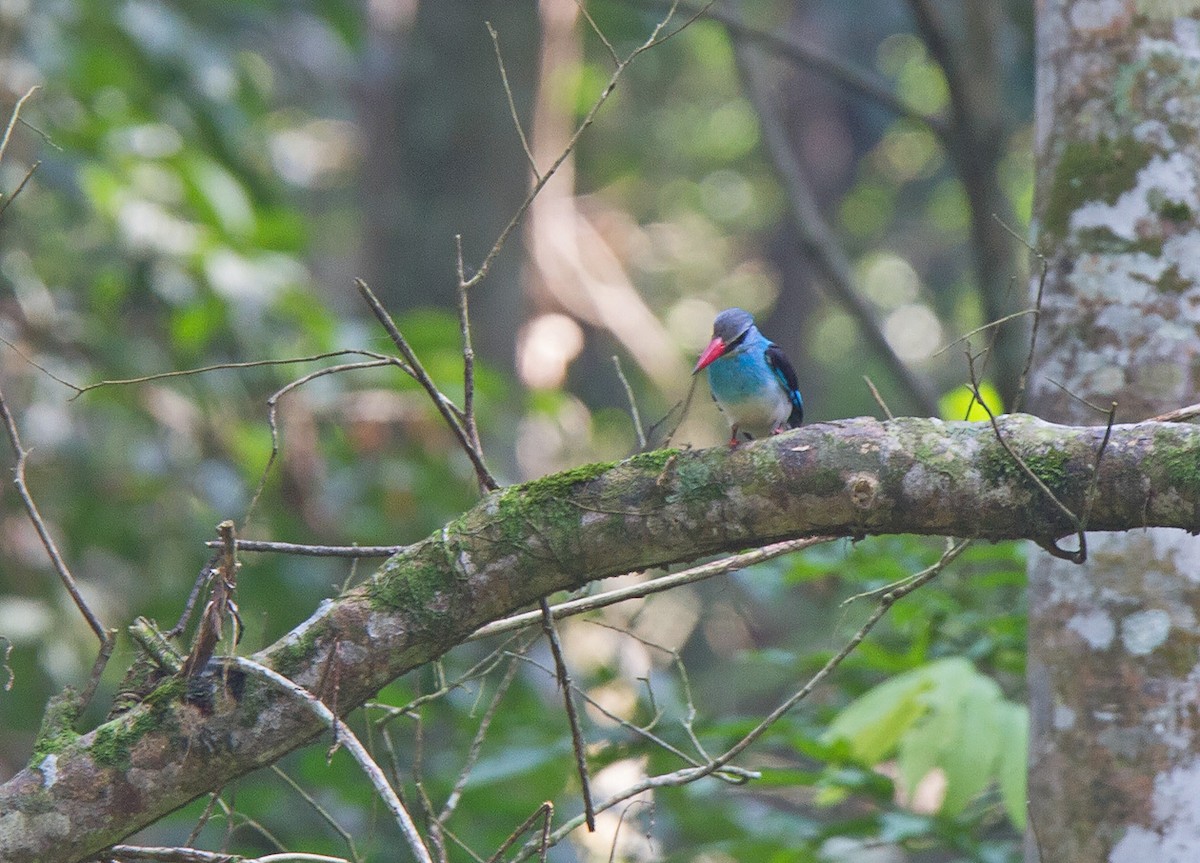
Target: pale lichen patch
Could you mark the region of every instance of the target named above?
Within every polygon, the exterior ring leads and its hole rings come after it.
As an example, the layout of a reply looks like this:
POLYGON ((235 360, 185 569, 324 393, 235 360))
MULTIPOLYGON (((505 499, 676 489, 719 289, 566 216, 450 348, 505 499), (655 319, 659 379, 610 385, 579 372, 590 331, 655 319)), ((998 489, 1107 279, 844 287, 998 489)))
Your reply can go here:
POLYGON ((1137 172, 1135 185, 1118 196, 1114 203, 1097 200, 1087 202, 1075 209, 1069 220, 1070 229, 1075 233, 1091 229, 1103 229, 1128 242, 1133 242, 1146 235, 1146 225, 1156 225, 1160 216, 1153 202, 1161 200, 1184 205, 1193 212, 1200 208, 1200 197, 1197 193, 1195 168, 1190 158, 1182 153, 1175 152, 1165 156, 1156 154, 1137 172))
POLYGON ((47 789, 51 788, 57 781, 57 766, 58 756, 54 752, 45 757, 38 766, 38 770, 42 773, 43 787, 47 789))
POLYGON ((1094 649, 1102 650, 1110 647, 1116 633, 1116 626, 1108 614, 1098 609, 1084 613, 1080 613, 1073 616, 1067 623, 1067 627, 1078 634, 1094 649))
POLYGON ((1194 792, 1200 785, 1200 759, 1193 760, 1156 775, 1151 801, 1152 825, 1131 825, 1109 854, 1108 863, 1145 863, 1152 860, 1161 863, 1187 863, 1200 859, 1200 796, 1194 792))
POLYGON ((1171 628, 1170 614, 1160 609, 1150 609, 1129 614, 1121 623, 1121 639, 1128 653, 1139 656, 1151 653, 1165 642, 1171 628))

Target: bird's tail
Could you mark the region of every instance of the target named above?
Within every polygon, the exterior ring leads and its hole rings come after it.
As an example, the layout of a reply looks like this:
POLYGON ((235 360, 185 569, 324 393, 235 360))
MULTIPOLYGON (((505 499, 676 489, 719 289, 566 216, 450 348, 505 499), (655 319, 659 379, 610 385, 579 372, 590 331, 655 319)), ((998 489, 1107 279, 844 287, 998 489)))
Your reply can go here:
POLYGON ((804 413, 803 406, 803 402, 799 392, 794 391, 790 394, 793 407, 788 420, 788 428, 797 428, 802 425, 804 413))

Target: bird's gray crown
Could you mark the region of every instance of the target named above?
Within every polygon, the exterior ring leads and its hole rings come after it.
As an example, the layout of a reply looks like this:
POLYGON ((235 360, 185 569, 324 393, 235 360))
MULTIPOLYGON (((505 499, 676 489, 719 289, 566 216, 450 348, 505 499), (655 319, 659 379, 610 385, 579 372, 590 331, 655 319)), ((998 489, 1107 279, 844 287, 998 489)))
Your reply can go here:
POLYGON ((726 344, 730 344, 754 325, 753 317, 746 311, 737 307, 724 310, 718 314, 714 321, 713 330, 713 336, 719 338, 726 344))

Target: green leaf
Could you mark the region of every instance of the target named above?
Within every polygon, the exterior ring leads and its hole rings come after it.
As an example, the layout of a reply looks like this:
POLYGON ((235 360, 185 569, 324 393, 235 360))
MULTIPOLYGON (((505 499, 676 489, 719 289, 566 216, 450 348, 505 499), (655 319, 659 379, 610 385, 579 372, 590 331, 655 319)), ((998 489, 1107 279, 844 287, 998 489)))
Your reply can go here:
POLYGON ((832 723, 822 739, 828 742, 841 739, 849 743, 854 757, 866 763, 876 763, 894 750, 901 737, 928 709, 921 695, 934 685, 923 668, 897 676, 873 689, 847 706, 832 723))
POLYGON ((1000 714, 999 733, 999 749, 997 771, 1001 796, 1005 810, 1012 824, 1021 832, 1025 829, 1027 806, 1028 727, 1029 723, 1028 710, 1024 705, 1005 703, 1000 714))
POLYGON ((1005 706, 998 687, 991 679, 974 672, 966 687, 961 693, 956 704, 947 707, 947 711, 956 714, 957 733, 947 738, 947 744, 941 764, 946 775, 947 785, 942 812, 953 815, 962 812, 974 797, 984 790, 994 775, 994 768, 1000 745, 1000 711, 1005 706))

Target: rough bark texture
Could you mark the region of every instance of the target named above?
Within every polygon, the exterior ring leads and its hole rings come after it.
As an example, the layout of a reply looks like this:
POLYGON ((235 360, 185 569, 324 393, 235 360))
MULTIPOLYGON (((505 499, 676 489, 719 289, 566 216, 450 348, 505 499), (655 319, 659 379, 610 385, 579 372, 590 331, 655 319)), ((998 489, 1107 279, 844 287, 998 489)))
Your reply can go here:
MULTIPOLYGON (((1109 0, 1049 0, 1039 5, 1037 117, 1038 246, 1051 255, 1042 326, 1044 338, 1033 386, 1032 412, 1062 422, 1094 421, 1095 414, 1050 383, 1057 380, 1073 393, 1103 406, 1117 400, 1120 419, 1133 421, 1197 399, 1200 388, 1200 66, 1200 23, 1191 12, 1198 4, 1109 0)), ((1200 861, 1200 754, 1200 624, 1200 542, 1181 533, 1154 530, 1095 539, 1089 564, 1081 568, 1038 554, 1031 564, 1029 676, 1032 720, 1030 785, 1031 821, 1028 861, 1200 861)))
MULTIPOLYGON (((887 423, 857 419, 816 425, 736 449, 657 451, 611 465, 591 465, 493 493, 439 532, 388 560, 366 583, 321 606, 311 618, 255 658, 315 691, 337 664, 339 710, 353 709, 390 680, 448 650, 483 623, 501 617, 551 592, 624 572, 800 536, 911 533, 1046 540, 1070 531, 1067 521, 998 442, 990 425, 905 418, 887 423)), ((180 681, 166 683, 130 712, 80 737, 67 733, 41 742, 30 766, 0 788, 0 861, 74 861, 96 852, 194 798, 277 758, 321 732, 317 719, 266 684, 231 672, 207 704, 184 703, 180 681)), ((1116 428, 1101 463, 1090 520, 1096 530, 1130 530, 1149 525, 1196 529, 1200 522, 1200 427, 1146 423, 1116 428)), ((1103 429, 1054 426, 1024 415, 1001 419, 1003 437, 1064 504, 1082 514, 1103 429)))

